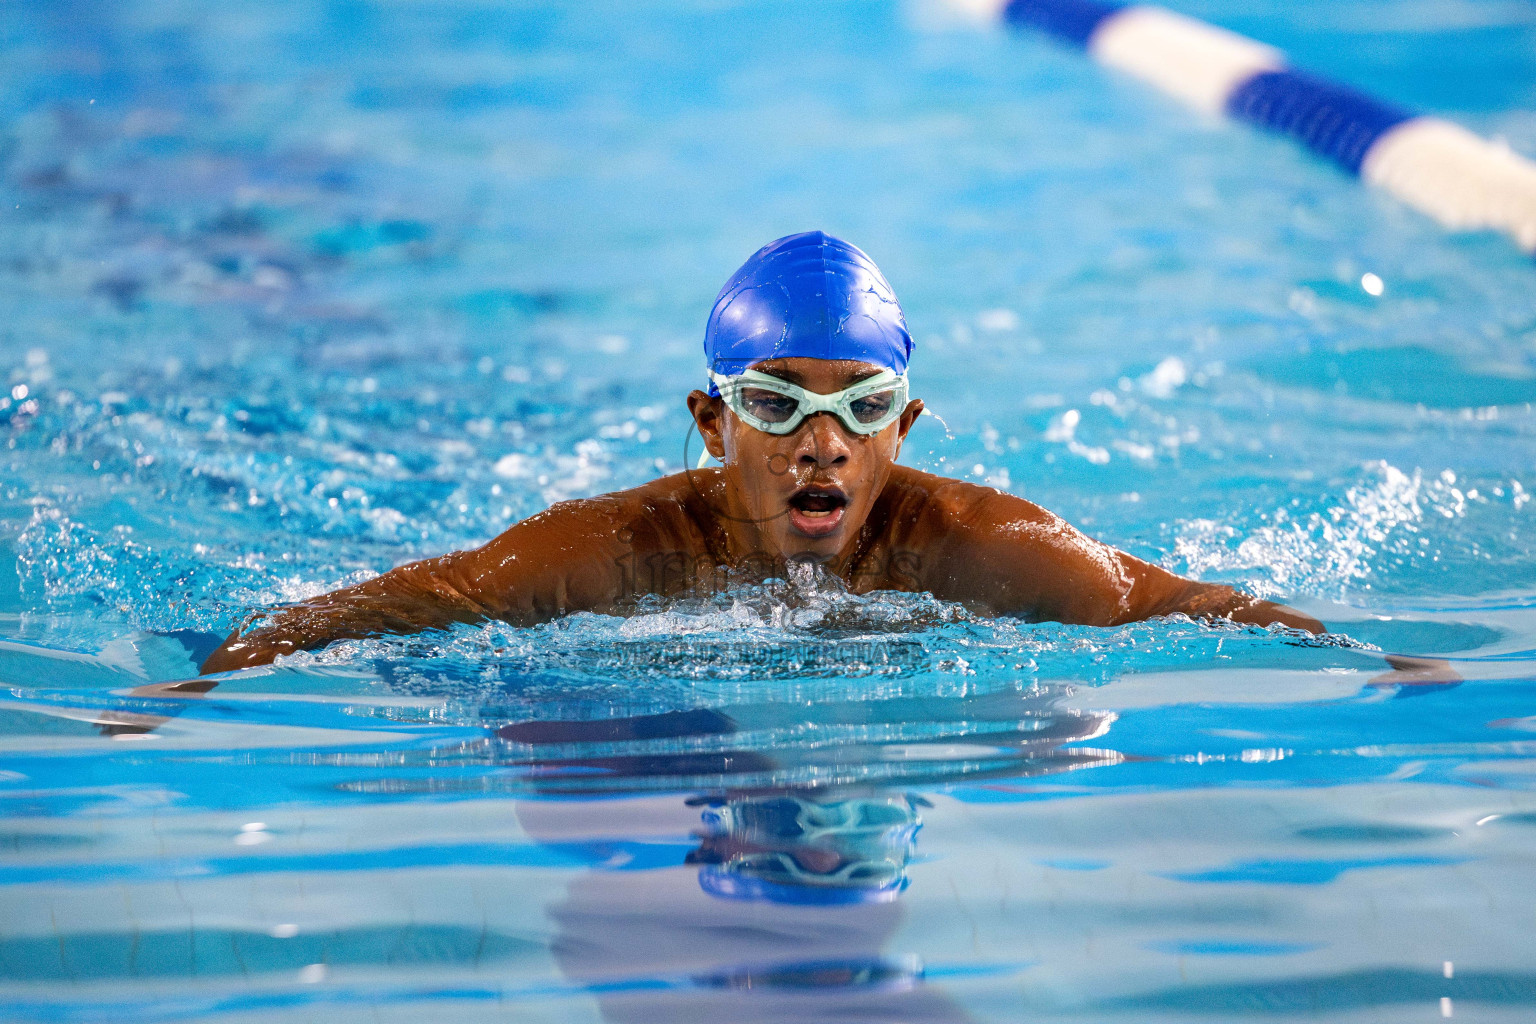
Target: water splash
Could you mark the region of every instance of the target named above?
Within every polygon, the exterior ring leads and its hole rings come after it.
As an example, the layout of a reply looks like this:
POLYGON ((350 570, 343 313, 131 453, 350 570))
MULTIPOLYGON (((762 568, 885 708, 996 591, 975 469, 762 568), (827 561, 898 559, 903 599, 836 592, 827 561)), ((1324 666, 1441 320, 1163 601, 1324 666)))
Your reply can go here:
MULTIPOLYGON (((1476 488, 1462 489, 1451 471, 1427 477, 1420 468, 1408 473, 1382 460, 1364 465, 1360 481, 1346 488, 1341 498, 1312 513, 1280 508, 1258 516, 1263 525, 1247 530, 1228 522, 1203 517, 1181 524, 1174 535, 1170 566, 1197 579, 1237 575, 1262 597, 1309 594, 1346 600, 1358 591, 1374 589, 1400 570, 1424 561, 1437 561, 1449 551, 1445 536, 1432 534, 1430 520, 1463 520, 1476 508, 1502 505, 1517 513, 1525 490, 1515 481, 1510 492, 1486 493, 1476 488)), ((1470 554, 1480 553, 1474 543, 1470 554)))

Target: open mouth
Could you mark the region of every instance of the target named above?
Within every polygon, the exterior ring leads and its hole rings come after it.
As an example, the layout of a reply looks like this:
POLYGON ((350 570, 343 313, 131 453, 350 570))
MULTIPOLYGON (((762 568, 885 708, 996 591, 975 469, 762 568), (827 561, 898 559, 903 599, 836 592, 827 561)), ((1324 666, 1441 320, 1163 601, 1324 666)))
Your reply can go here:
POLYGON ((790 521, 797 531, 807 536, 816 537, 824 536, 836 530, 841 522, 848 499, 839 488, 831 487, 809 486, 796 491, 788 500, 790 521))

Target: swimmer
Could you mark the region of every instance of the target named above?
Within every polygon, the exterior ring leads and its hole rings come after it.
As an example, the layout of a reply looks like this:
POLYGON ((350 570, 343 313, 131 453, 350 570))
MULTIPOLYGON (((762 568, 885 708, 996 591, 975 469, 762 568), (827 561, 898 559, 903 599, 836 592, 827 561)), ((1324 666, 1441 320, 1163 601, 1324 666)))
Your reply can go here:
POLYGON ((250 631, 237 630, 201 666, 204 674, 269 663, 279 655, 321 648, 335 641, 499 619, 523 626, 581 610, 622 615, 646 595, 674 596, 807 572, 831 575, 855 595, 882 590, 925 592, 984 614, 1105 627, 1170 614, 1323 632, 1323 623, 1296 610, 1219 585, 1192 581, 1093 539, 1033 502, 997 489, 898 465, 902 444, 925 407, 909 394, 907 371, 913 345, 894 292, 868 255, 847 242, 816 231, 780 238, 755 253, 721 290, 708 321, 704 341, 709 387, 689 393, 686 402, 705 447, 721 466, 686 470, 625 491, 561 502, 514 525, 481 547, 407 564, 363 583, 275 610, 250 631))

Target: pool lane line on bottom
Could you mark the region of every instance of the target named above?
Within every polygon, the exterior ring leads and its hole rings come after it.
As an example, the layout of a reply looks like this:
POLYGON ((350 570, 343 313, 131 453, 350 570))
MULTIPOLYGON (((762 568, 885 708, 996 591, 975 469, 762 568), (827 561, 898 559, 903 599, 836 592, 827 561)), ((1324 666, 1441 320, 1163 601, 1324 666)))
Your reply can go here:
POLYGON ((952 7, 1020 27, 1037 29, 1084 50, 1098 62, 1144 80, 1201 112, 1231 116, 1291 138, 1454 231, 1496 230, 1510 236, 1525 253, 1536 254, 1536 162, 1450 121, 1413 112, 1326 79, 1291 69, 1282 51, 1232 32, 1154 5, 1114 5, 1093 0, 946 0, 952 7))

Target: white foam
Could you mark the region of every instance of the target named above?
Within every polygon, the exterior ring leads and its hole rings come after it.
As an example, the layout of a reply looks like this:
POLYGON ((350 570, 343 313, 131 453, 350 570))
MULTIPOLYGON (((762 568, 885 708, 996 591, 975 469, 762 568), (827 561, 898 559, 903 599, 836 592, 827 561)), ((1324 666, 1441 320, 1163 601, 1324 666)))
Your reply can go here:
POLYGON ((1407 121, 1385 134, 1368 152, 1361 168, 1361 177, 1450 228, 1458 230, 1494 229, 1512 236, 1523 250, 1536 253, 1536 162, 1475 134, 1461 126, 1437 118, 1423 117, 1407 121))
POLYGON ((1160 361, 1152 371, 1140 378, 1141 387, 1145 393, 1155 398, 1164 399, 1169 398, 1189 380, 1189 373, 1186 365, 1179 357, 1169 356, 1160 361))
POLYGON ((946 7, 967 17, 982 21, 993 21, 1000 17, 1009 0, 946 0, 946 7))
POLYGON ((1088 51, 1100 62, 1138 77, 1206 113, 1223 113, 1229 95, 1244 81, 1257 73, 1283 68, 1285 60, 1281 51, 1237 34, 1157 7, 1137 6, 1124 9, 1101 22, 1089 42, 1088 51))

